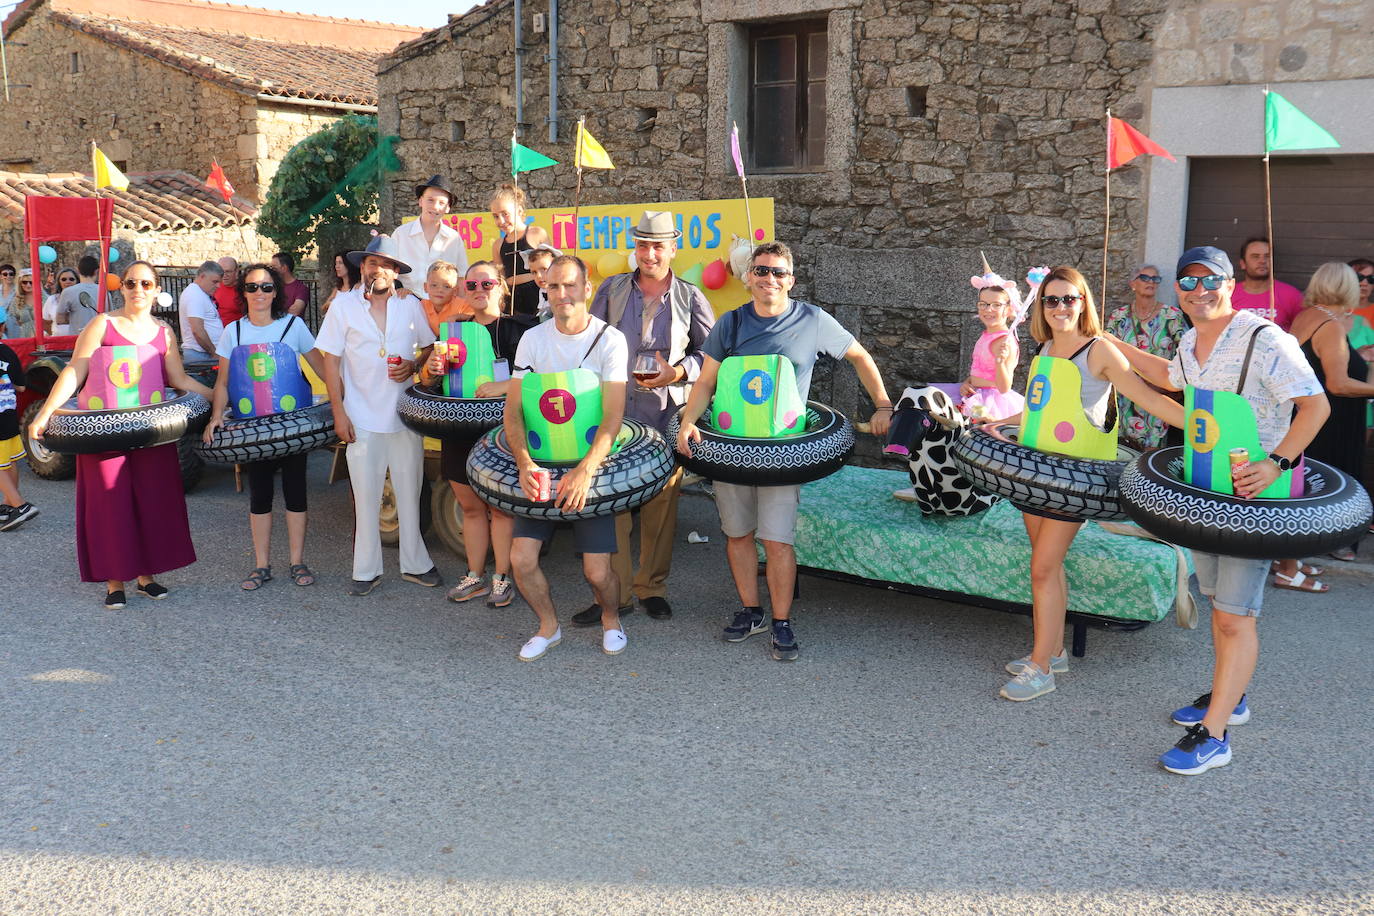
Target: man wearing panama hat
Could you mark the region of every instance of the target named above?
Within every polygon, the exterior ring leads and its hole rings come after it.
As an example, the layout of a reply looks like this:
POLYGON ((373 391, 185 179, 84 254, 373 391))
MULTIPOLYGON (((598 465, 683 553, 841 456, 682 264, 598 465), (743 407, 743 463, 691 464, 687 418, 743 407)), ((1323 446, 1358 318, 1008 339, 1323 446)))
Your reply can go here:
POLYGON ((362 282, 355 289, 339 295, 323 321, 316 343, 324 358, 324 378, 333 409, 336 435, 344 442, 355 506, 355 527, 351 595, 366 596, 380 583, 383 567, 379 525, 382 491, 389 471, 396 502, 400 540, 401 578, 431 588, 443 582, 422 540, 419 524, 419 505, 423 467, 423 439, 400 423, 396 411, 398 399, 435 339, 418 297, 395 295, 394 280, 413 271, 399 255, 395 241, 384 234, 373 237, 366 250, 349 252, 346 259, 361 268, 362 282))
POLYGON ((436 174, 424 182, 413 186, 419 217, 398 227, 393 234, 398 257, 404 262, 412 266, 415 270, 401 277, 401 283, 420 297, 424 297, 423 284, 430 264, 439 259, 456 265, 460 277, 465 274, 468 266, 466 245, 457 231, 443 222, 443 218, 450 212, 454 197, 446 177, 436 174))
MULTIPOLYGON (((714 324, 714 313, 702 290, 674 275, 670 268, 681 235, 670 212, 645 210, 634 230, 636 270, 608 278, 599 286, 590 313, 621 331, 629 344, 627 372, 635 375, 639 359, 650 360, 658 373, 645 379, 637 375, 627 394, 625 416, 646 423, 662 432, 683 403, 702 366, 701 347, 714 324)), ((639 571, 634 573, 629 545, 633 523, 631 512, 616 516, 617 552, 611 557, 619 585, 621 613, 632 607, 635 597, 652 619, 668 619, 672 609, 665 596, 675 534, 682 470, 677 468, 662 492, 638 510, 640 521, 639 571)), ((592 626, 600 620, 601 609, 595 605, 571 618, 575 625, 592 626)))

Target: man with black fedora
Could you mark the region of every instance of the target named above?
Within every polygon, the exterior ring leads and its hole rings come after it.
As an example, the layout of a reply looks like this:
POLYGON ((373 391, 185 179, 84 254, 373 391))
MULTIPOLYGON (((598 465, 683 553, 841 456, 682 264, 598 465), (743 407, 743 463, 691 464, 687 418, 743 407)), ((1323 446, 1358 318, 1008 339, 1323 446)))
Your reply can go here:
MULTIPOLYGON (((662 432, 684 402, 702 366, 701 347, 714 324, 714 312, 701 289, 673 274, 671 267, 681 235, 670 212, 645 210, 634 230, 636 270, 607 278, 598 288, 590 312, 622 332, 628 343, 628 372, 635 376, 627 394, 625 416, 646 423, 662 432), (657 374, 644 379, 645 366, 652 366, 657 374)), ((630 547, 633 519, 629 511, 616 516, 618 551, 611 556, 619 584, 621 614, 632 608, 635 597, 650 617, 665 620, 673 613, 666 597, 666 581, 670 570, 682 473, 678 467, 661 493, 638 510, 640 525, 639 571, 633 572, 630 547)), ((574 625, 594 626, 602 618, 599 605, 573 616, 574 625)))
POLYGON ((466 245, 457 231, 443 222, 443 218, 450 212, 454 195, 445 176, 433 175, 426 182, 416 185, 414 189, 419 218, 399 225, 393 235, 399 258, 415 269, 400 278, 403 285, 421 298, 425 296, 423 285, 429 266, 438 259, 456 265, 460 277, 465 275, 468 265, 466 245))
POLYGON ((421 437, 401 424, 396 412, 400 393, 410 384, 416 365, 423 363, 435 338, 418 296, 398 296, 394 287, 397 277, 411 274, 411 266, 400 257, 394 239, 378 234, 364 251, 349 252, 346 258, 360 267, 362 282, 352 290, 338 295, 325 317, 315 342, 324 359, 324 378, 332 406, 336 435, 347 445, 346 456, 354 498, 355 524, 351 595, 366 596, 380 584, 383 568, 379 521, 383 488, 389 471, 398 516, 401 578, 433 588, 443 582, 422 540, 419 521, 419 502, 423 478, 423 446, 421 437))

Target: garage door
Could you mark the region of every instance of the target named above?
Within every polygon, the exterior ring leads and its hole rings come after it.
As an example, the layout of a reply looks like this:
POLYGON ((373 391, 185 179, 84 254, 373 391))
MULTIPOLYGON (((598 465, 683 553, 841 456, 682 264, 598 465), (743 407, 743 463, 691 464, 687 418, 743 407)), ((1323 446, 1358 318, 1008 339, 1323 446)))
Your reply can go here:
MULTIPOLYGON (((1314 269, 1326 261, 1347 261, 1357 257, 1374 258, 1374 155, 1283 157, 1271 159, 1274 240, 1276 277, 1303 290, 1314 269)), ((1237 257, 1240 244, 1251 235, 1266 235, 1263 162, 1259 157, 1190 158, 1186 246, 1214 245, 1237 257)))

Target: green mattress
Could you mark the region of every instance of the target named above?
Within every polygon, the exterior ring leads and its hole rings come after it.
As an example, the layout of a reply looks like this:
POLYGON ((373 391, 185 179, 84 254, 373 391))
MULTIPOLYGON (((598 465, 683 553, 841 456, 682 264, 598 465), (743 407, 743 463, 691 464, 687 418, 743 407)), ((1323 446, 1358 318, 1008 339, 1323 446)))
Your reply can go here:
MULTIPOLYGON (((803 487, 795 543, 798 565, 862 578, 1026 604, 1031 602, 1029 576, 1030 546, 1020 512, 1003 500, 981 514, 960 518, 923 516, 916 505, 892 498, 893 491, 910 485, 905 472, 847 466, 835 474, 803 487)), ((1070 611, 1123 620, 1154 622, 1165 618, 1175 603, 1179 553, 1170 545, 1109 532, 1089 521, 1076 537, 1066 561, 1070 611)))

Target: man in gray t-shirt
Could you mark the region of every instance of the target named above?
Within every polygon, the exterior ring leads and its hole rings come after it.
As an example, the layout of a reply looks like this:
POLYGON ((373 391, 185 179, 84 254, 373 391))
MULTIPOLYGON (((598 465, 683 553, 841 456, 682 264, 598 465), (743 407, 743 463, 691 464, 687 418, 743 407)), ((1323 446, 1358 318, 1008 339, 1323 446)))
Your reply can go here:
POLYGON ((71 334, 80 334, 83 329, 98 312, 99 292, 95 281, 99 268, 99 262, 95 257, 88 255, 82 257, 77 264, 81 282, 62 291, 59 297, 56 310, 56 324, 67 324, 71 334))
MULTIPOLYGON (((721 362, 731 356, 782 354, 793 364, 799 396, 803 402, 808 398, 813 367, 820 353, 848 360, 855 368, 861 382, 877 408, 870 421, 873 435, 885 436, 893 409, 872 356, 834 318, 815 305, 788 297, 795 282, 792 253, 785 245, 773 241, 754 248, 747 281, 753 301, 721 317, 702 346, 705 355, 700 375, 682 412, 677 449, 690 456, 693 442, 701 440, 696 421, 703 415, 714 393, 721 362)), ((760 604, 757 582, 757 540, 763 543, 772 611, 772 655, 779 661, 793 661, 800 653, 790 621, 796 566, 793 542, 801 486, 746 486, 716 481, 715 493, 722 529, 728 540, 727 556, 743 607, 723 632, 728 641, 739 642, 770 629, 760 604)))

